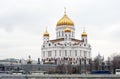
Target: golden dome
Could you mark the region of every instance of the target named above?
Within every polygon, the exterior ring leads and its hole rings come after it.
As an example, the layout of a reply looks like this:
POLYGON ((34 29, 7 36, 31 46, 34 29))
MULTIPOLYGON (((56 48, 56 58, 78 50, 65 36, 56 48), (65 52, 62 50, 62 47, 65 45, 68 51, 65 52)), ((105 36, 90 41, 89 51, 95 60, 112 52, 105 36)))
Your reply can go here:
POLYGON ((67 26, 64 30, 64 32, 71 32, 71 29, 68 27, 67 26))
POLYGON ((87 36, 87 34, 88 33, 84 32, 80 35, 83 36, 87 36))
POLYGON ((49 36, 49 33, 47 32, 47 28, 45 32, 43 35, 44 36, 49 36))
POLYGON ((74 22, 66 15, 66 10, 65 8, 64 16, 58 21, 56 26, 66 25, 73 26, 74 26, 74 22))
POLYGON ((42 35, 45 36, 49 36, 49 34, 50 33, 46 32, 42 35))

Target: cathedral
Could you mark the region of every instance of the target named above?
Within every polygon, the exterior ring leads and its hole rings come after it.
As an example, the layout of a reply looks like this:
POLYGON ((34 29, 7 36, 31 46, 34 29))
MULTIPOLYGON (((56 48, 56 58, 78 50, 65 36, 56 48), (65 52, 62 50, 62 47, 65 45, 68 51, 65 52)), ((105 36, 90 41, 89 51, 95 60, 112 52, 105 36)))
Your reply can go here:
POLYGON ((81 35, 80 33, 80 39, 76 39, 75 36, 75 27, 74 22, 70 19, 66 13, 66 9, 63 16, 57 23, 56 26, 56 39, 50 40, 50 35, 48 31, 47 32, 47 28, 44 34, 43 35, 43 43, 41 47, 41 55, 42 63, 45 64, 59 64, 57 65, 62 64, 85 64, 83 63, 89 64, 89 60, 91 59, 91 46, 88 42, 87 36, 88 36, 86 32, 85 33, 85 29, 81 35))

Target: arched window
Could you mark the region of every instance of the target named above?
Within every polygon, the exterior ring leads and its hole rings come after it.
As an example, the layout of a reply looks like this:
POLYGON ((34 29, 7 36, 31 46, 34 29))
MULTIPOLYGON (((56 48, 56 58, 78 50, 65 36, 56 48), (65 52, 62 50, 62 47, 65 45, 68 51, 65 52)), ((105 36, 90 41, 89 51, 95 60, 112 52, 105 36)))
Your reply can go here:
POLYGON ((66 43, 65 46, 67 46, 66 43))
POLYGON ((81 56, 81 50, 79 52, 80 54, 80 58, 81 56))
POLYGON ((57 51, 55 49, 55 56, 57 56, 57 51))
POLYGON ((66 39, 67 38, 67 34, 65 34, 66 39))
POLYGON ((56 47, 56 44, 55 45, 56 47))
POLYGON ((45 51, 43 51, 43 57, 45 57, 45 51))
POLYGON ((86 46, 86 44, 83 45, 86 46))
POLYGON ((51 46, 50 42, 49 45, 50 46, 51 46))
POLYGON ((64 32, 62 30, 62 36, 64 36, 64 32))
POLYGON ((50 51, 48 51, 48 57, 51 57, 52 56, 52 52, 50 51))
POLYGON ((65 50, 65 56, 67 56, 67 50, 65 50))
POLYGON ((71 49, 70 51, 70 57, 71 55, 71 49))
POLYGON ((77 56, 77 50, 75 50, 75 56, 77 56))
POLYGON ((59 50, 59 56, 61 56, 61 50, 59 50))
POLYGON ((88 56, 87 55, 87 51, 84 51, 84 57, 88 56))
POLYGON ((74 32, 72 32, 72 37, 74 37, 74 32))
POLYGON ((69 39, 71 37, 70 33, 69 35, 69 39))
POLYGON ((60 33, 59 31, 59 35, 60 37, 60 33))

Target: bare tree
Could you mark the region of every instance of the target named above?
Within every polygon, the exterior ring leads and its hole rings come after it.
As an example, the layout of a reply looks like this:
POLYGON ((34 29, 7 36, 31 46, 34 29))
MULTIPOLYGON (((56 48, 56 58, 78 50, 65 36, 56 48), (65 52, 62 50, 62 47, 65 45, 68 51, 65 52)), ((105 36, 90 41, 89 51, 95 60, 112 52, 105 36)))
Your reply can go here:
POLYGON ((115 55, 117 56, 114 56, 112 61, 113 67, 112 66, 113 70, 113 73, 115 73, 115 69, 120 69, 120 55, 115 55))
POLYGON ((94 66, 94 70, 100 70, 104 69, 104 57, 99 54, 97 54, 99 55, 95 57, 94 61, 94 65, 92 66, 94 66))

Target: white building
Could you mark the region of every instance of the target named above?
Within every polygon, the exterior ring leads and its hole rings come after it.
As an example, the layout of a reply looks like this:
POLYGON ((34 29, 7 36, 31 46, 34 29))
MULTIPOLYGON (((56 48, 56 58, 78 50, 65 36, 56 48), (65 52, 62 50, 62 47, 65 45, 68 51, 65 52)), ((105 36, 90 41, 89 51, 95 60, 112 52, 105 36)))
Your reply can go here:
POLYGON ((57 22, 56 29, 56 39, 51 40, 49 39, 50 37, 49 32, 48 34, 47 28, 44 34, 43 35, 43 44, 41 48, 41 54, 42 62, 45 64, 46 63, 63 64, 81 64, 85 63, 87 64, 91 58, 91 48, 90 44, 88 44, 87 34, 84 30, 83 33, 81 35, 81 39, 75 39, 75 28, 74 23, 67 15, 65 10, 63 17, 57 22))

